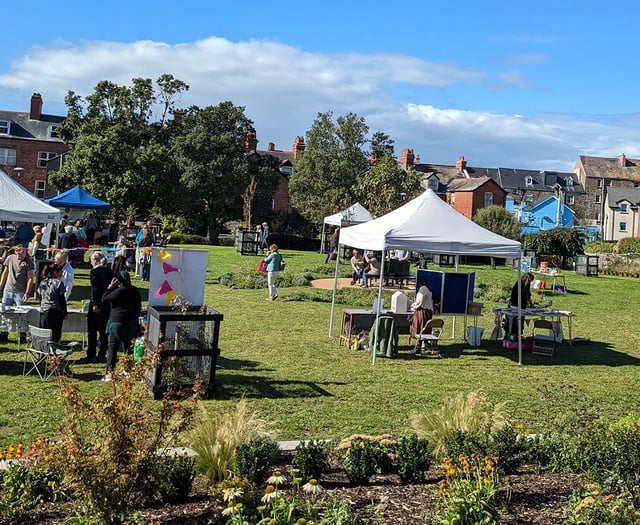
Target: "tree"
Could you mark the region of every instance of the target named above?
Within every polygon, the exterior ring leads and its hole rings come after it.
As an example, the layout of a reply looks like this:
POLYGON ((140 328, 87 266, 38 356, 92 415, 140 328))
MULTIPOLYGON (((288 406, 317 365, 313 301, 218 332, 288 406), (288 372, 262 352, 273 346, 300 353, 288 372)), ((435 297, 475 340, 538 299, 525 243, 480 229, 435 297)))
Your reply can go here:
POLYGON ((175 101, 178 95, 190 87, 185 83, 165 73, 156 82, 158 90, 154 89, 151 79, 133 78, 131 87, 121 86, 106 80, 98 83, 91 94, 84 99, 70 90, 65 100, 68 110, 67 118, 58 128, 59 134, 71 147, 60 170, 50 174, 50 182, 62 190, 79 183, 88 191, 112 205, 112 215, 118 217, 131 212, 135 214, 146 213, 153 208, 171 211, 177 205, 174 196, 166 190, 176 178, 177 172, 169 152, 169 137, 175 129, 173 122, 165 122, 166 114, 175 110, 175 101), (154 121, 153 107, 160 99, 163 110, 159 121, 154 121))
POLYGON ((504 207, 494 205, 479 209, 473 218, 473 221, 484 228, 504 237, 515 240, 519 240, 520 236, 521 226, 517 219, 509 212, 504 207))
POLYGON ((250 183, 248 161, 245 155, 245 141, 253 123, 244 115, 244 107, 237 107, 228 101, 216 105, 203 108, 191 107, 180 121, 181 132, 172 138, 172 152, 181 174, 179 183, 184 189, 189 204, 182 211, 185 216, 195 223, 206 227, 210 239, 215 242, 222 226, 226 221, 239 218, 243 213, 242 194, 250 183))
POLYGON ((527 250, 531 250, 540 255, 554 256, 560 258, 560 267, 567 268, 567 258, 580 254, 584 254, 585 239, 584 234, 574 228, 566 227, 560 227, 549 230, 541 231, 538 233, 525 235, 523 239, 523 247, 527 250))
POLYGON ((414 198, 421 192, 420 177, 413 169, 406 171, 399 166, 396 159, 391 155, 384 155, 377 160, 358 180, 353 189, 358 201, 364 205, 372 214, 378 216, 383 215, 395 209, 402 200, 414 198))
POLYGON ((250 180, 248 185, 242 195, 243 203, 243 220, 245 225, 250 228, 252 222, 259 223, 252 220, 252 216, 257 216, 260 222, 265 220, 270 221, 272 218, 272 198, 278 186, 279 178, 279 159, 271 154, 261 155, 254 154, 248 157, 248 167, 250 180))
POLYGON ((363 148, 367 141, 366 136, 369 131, 364 119, 352 113, 339 117, 334 123, 332 111, 318 114, 311 128, 306 135, 306 148, 296 159, 293 172, 289 180, 289 190, 293 204, 302 216, 317 224, 321 223, 324 217, 337 209, 341 209, 353 204, 355 197, 354 187, 358 178, 368 169, 368 156, 363 148))

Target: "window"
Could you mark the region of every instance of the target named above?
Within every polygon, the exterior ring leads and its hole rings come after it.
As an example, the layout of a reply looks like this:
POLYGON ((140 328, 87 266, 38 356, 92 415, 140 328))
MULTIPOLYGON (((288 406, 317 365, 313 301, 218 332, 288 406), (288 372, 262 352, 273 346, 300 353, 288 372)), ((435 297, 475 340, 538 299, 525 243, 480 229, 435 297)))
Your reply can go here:
POLYGON ((55 153, 47 152, 38 152, 37 167, 40 168, 46 168, 47 166, 47 161, 52 158, 56 156, 56 154, 55 153))
POLYGON ((487 207, 493 205, 493 193, 491 192, 485 192, 484 197, 484 207, 487 207))
POLYGON ((56 125, 50 125, 48 129, 48 134, 49 138, 58 138, 57 129, 58 126, 56 125))
POLYGON ((596 222, 600 222, 600 212, 596 212, 594 218, 596 222))
POLYGON ((525 182, 526 186, 532 186, 533 184, 533 178, 531 176, 527 176, 525 179, 525 182))
POLYGON ((430 177, 428 180, 428 189, 430 189, 435 192, 438 192, 439 180, 434 176, 435 177, 430 177))
POLYGON ((456 196, 455 192, 451 192, 453 193, 450 193, 450 204, 455 204, 456 200, 456 196))
POLYGON ((46 182, 45 180, 36 180, 35 183, 35 196, 39 198, 44 198, 45 196, 46 182))
POLYGON ((619 230, 622 232, 626 232, 627 230, 627 223, 625 222, 620 222, 619 225, 619 230))
POLYGON ((0 120, 0 134, 10 134, 10 126, 11 122, 6 120, 0 120))
POLYGON ((608 180, 605 181, 605 186, 608 187, 612 186, 612 181, 608 179, 608 180))
POLYGON ((0 165, 9 165, 16 166, 16 150, 10 149, 0 149, 0 165))
POLYGON ((569 205, 573 205, 575 201, 574 196, 572 195, 570 195, 566 197, 568 206, 569 205))
POLYGON ((566 186, 568 187, 572 187, 573 185, 573 178, 570 176, 568 176, 565 180, 566 186))
POLYGON ((620 212, 623 213, 628 213, 628 204, 626 203, 621 203, 620 206, 620 212))
POLYGON ((597 186, 598 188, 602 188, 603 184, 603 180, 602 179, 598 179, 597 182, 597 186))
POLYGON ((595 201, 596 203, 600 203, 601 201, 601 197, 600 195, 596 195, 595 197, 595 201))

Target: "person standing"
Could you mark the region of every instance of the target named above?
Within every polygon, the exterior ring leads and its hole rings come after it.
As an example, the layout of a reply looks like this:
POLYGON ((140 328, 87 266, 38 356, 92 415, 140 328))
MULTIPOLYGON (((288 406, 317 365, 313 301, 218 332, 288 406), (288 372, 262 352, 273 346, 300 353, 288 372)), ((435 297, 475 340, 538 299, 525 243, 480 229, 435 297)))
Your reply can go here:
POLYGON ((112 376, 116 365, 118 349, 122 346, 125 353, 130 354, 132 349, 132 340, 137 336, 141 311, 141 298, 139 290, 131 283, 130 276, 125 269, 116 274, 109 284, 102 298, 102 304, 109 304, 111 308, 106 330, 108 337, 106 373, 102 381, 112 381, 112 376))
POLYGON ((265 299, 268 301, 272 301, 278 298, 277 290, 275 286, 275 282, 277 279, 281 270, 282 258, 278 251, 278 247, 276 244, 272 244, 269 248, 269 254, 263 259, 267 264, 267 274, 269 293, 269 297, 265 299))
POLYGON ((88 247, 91 247, 94 243, 96 231, 98 227, 98 223, 96 217, 92 214, 90 214, 86 217, 85 228, 87 243, 88 247))
MULTIPOLYGON (((2 290, 2 304, 6 307, 15 306, 21 306, 28 300, 32 285, 34 281, 34 264, 32 259, 28 255, 26 247, 20 246, 16 246, 13 253, 6 257, 4 263, 4 269, 0 278, 0 290, 2 290)), ((20 331, 20 342, 26 341, 26 332, 20 331)))
POLYGON ((151 255, 151 248, 154 243, 154 238, 151 229, 147 224, 143 228, 143 233, 138 243, 139 253, 140 276, 143 281, 149 281, 150 277, 151 255))
POLYGON ((65 299, 69 301, 74 282, 74 276, 75 278, 74 270, 69 261, 69 257, 68 252, 64 251, 57 251, 54 257, 54 262, 59 265, 62 269, 62 274, 61 279, 65 287, 65 299))
POLYGON ((270 228, 267 222, 263 222, 262 225, 260 237, 260 241, 261 241, 260 245, 261 255, 262 253, 264 256, 265 250, 268 251, 270 250, 269 240, 270 242, 270 228))
POLYGON ((45 267, 42 272, 43 279, 38 287, 37 292, 41 299, 39 327, 52 330, 51 340, 56 343, 60 341, 62 334, 63 321, 67 316, 67 303, 65 297, 65 290, 64 285, 61 280, 62 272, 62 267, 54 263, 45 267))
POLYGON ((333 232, 330 238, 330 244, 328 252, 325 261, 326 265, 330 260, 334 260, 331 255, 335 252, 337 259, 337 253, 339 242, 340 227, 336 227, 333 232))
POLYGON ((31 241, 35 234, 34 230, 30 224, 23 222, 17 229, 14 236, 14 246, 28 247, 29 242, 31 241))
MULTIPOLYGON (((417 284, 418 288, 414 302, 411 305, 411 309, 414 313, 411 326, 411 335, 418 336, 423 333, 426 325, 433 316, 433 295, 426 279, 421 276, 418 280, 417 284)), ((420 351, 418 346, 414 353, 419 354, 420 351)))
POLYGON ((100 251, 95 251, 90 257, 90 263, 92 267, 89 275, 91 288, 90 292, 89 307, 87 314, 87 323, 88 341, 86 362, 104 362, 106 358, 108 346, 108 338, 106 330, 110 312, 109 303, 103 303, 103 297, 114 276, 113 272, 107 263, 106 257, 100 251), (98 342, 98 336, 100 341, 100 347, 98 352, 97 346, 98 342))
POLYGON ((42 241, 43 235, 42 228, 39 224, 33 227, 34 235, 30 242, 30 250, 29 254, 34 260, 38 259, 37 253, 39 249, 41 249, 42 245, 42 241))

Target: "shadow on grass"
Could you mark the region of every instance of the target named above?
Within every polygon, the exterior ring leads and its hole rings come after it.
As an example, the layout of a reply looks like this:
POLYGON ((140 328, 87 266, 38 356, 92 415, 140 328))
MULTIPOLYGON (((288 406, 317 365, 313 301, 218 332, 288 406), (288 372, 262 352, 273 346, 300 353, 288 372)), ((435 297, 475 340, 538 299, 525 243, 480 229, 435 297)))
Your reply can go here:
MULTIPOLYGON (((522 352, 522 365, 546 366, 561 365, 565 366, 596 365, 613 367, 624 366, 640 366, 640 359, 616 350, 613 346, 607 343, 596 341, 582 342, 569 345, 565 343, 557 345, 554 357, 533 355, 529 352, 522 352)), ((487 360, 494 357, 501 357, 506 358, 514 362, 518 362, 518 351, 501 348, 501 341, 484 341, 480 347, 471 347, 464 343, 441 346, 440 350, 443 358, 457 358, 475 356, 480 359, 487 360)))

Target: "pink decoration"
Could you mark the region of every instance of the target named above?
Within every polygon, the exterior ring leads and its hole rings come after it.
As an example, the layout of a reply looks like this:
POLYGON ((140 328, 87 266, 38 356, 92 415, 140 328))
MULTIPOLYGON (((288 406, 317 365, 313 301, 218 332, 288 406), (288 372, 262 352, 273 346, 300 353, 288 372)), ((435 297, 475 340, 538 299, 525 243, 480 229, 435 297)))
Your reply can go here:
POLYGON ((154 296, 157 298, 172 291, 172 288, 170 284, 165 280, 160 287, 155 293, 154 296))
POLYGON ((162 267, 163 273, 165 274, 173 272, 181 272, 181 269, 175 266, 169 264, 165 262, 163 262, 162 267))

